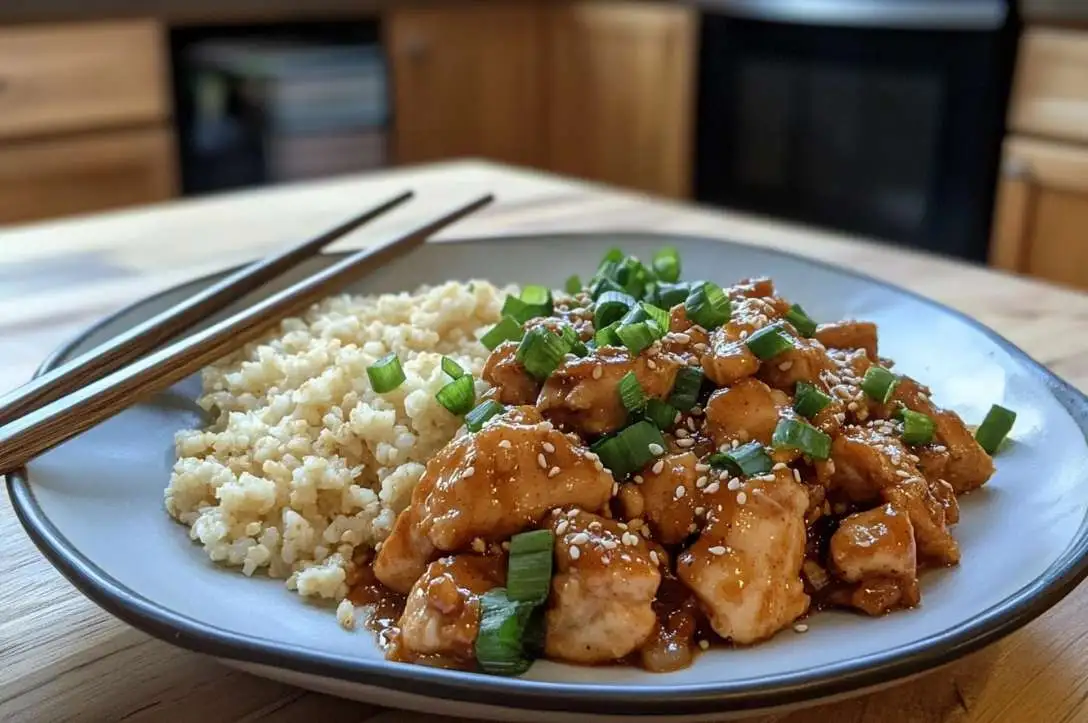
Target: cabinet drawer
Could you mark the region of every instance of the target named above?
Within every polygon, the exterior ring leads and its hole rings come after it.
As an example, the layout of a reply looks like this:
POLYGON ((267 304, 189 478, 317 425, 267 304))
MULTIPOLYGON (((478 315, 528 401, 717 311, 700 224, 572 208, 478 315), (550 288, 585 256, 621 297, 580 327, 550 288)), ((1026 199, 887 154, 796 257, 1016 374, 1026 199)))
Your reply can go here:
POLYGON ((164 53, 158 25, 150 21, 121 22, 0 28, 0 138, 21 137, 122 125, 164 118, 168 115, 164 53))
POLYGON ((1021 39, 1010 108, 1009 124, 1015 131, 1073 141, 1088 141, 1088 31, 1037 28, 1027 30, 1021 39))
POLYGON ((0 224, 42 219, 165 200, 175 195, 175 167, 171 136, 165 127, 126 131, 103 131, 85 137, 35 141, 0 147, 0 224))

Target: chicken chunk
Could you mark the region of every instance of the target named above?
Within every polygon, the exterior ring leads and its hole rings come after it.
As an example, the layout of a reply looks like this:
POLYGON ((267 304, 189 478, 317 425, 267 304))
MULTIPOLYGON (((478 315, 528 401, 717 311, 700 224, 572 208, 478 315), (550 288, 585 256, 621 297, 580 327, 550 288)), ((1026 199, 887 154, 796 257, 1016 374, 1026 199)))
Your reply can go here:
POLYGON ((869 322, 850 320, 818 325, 814 338, 827 348, 844 349, 860 349, 864 350, 869 359, 874 362, 878 360, 878 337, 876 324, 869 322))
POLYGON ((743 297, 734 300, 731 319, 723 326, 713 330, 710 335, 709 350, 701 357, 701 364, 706 375, 719 386, 731 385, 744 378, 754 375, 760 369, 760 360, 748 348, 745 341, 752 333, 779 318, 783 312, 770 301, 759 297, 743 297))
POLYGON ((543 420, 533 408, 515 408, 477 432, 456 438, 431 459, 413 494, 411 505, 398 516, 393 530, 375 559, 374 570, 379 580, 393 591, 406 593, 438 552, 464 551, 477 537, 486 542, 501 542, 520 531, 537 525, 552 508, 575 505, 588 510, 603 510, 610 497, 613 480, 593 453, 543 420))
POLYGON ((829 556, 832 570, 842 580, 856 584, 849 594, 849 604, 871 615, 879 615, 895 607, 912 607, 920 601, 917 578, 917 558, 914 530, 908 516, 891 504, 847 516, 830 539, 829 556))
POLYGON ((898 485, 883 489, 883 498, 905 511, 912 525, 920 558, 936 564, 949 565, 958 563, 960 559, 960 552, 958 544, 947 528, 947 520, 944 506, 933 494, 927 482, 919 473, 901 481, 898 485))
POLYGON ((481 377, 494 387, 490 395, 501 403, 509 405, 530 405, 535 403, 541 387, 540 383, 530 375, 516 358, 518 344, 514 342, 504 342, 494 349, 486 361, 481 377))
POLYGON ((707 525, 696 543, 678 557, 677 575, 697 596, 715 631, 739 644, 747 644, 766 639, 805 613, 810 603, 800 576, 806 545, 805 513, 808 503, 807 494, 787 468, 770 475, 751 479, 737 491, 721 488, 716 504, 709 508, 707 525))
POLYGON ((629 414, 622 403, 618 390, 619 381, 629 372, 634 372, 646 397, 666 398, 672 390, 678 370, 683 362, 673 354, 661 353, 651 356, 646 352, 633 359, 625 348, 603 347, 594 354, 584 358, 568 358, 548 378, 540 395, 538 407, 545 416, 558 424, 564 425, 588 435, 606 434, 625 426, 629 414))
POLYGON ((626 529, 626 524, 580 511, 567 513, 552 514, 550 525, 556 537, 556 568, 546 616, 545 653, 550 658, 585 664, 591 664, 615 661, 638 649, 654 631, 656 620, 653 602, 662 577, 645 539, 626 529))
POLYGON ((693 533, 697 515, 695 511, 701 504, 701 491, 695 486, 700 474, 696 469, 697 456, 689 451, 663 456, 650 468, 642 472, 643 484, 627 483, 619 494, 625 519, 643 518, 650 524, 654 539, 668 545, 680 543, 693 533), (684 493, 678 497, 676 492, 682 488, 684 493))
POLYGON ((474 645, 480 622, 480 595, 504 583, 506 562, 501 556, 489 557, 469 554, 445 557, 431 563, 413 586, 407 598, 398 626, 400 630, 398 655, 410 658, 425 656, 438 658, 445 661, 466 662, 474 659, 474 645))
POLYGON ((735 440, 742 444, 754 440, 766 445, 771 443, 773 433, 781 416, 790 408, 790 399, 785 393, 771 388, 757 379, 749 378, 740 381, 731 387, 717 390, 711 395, 705 408, 706 417, 705 430, 717 445, 728 444, 735 440))

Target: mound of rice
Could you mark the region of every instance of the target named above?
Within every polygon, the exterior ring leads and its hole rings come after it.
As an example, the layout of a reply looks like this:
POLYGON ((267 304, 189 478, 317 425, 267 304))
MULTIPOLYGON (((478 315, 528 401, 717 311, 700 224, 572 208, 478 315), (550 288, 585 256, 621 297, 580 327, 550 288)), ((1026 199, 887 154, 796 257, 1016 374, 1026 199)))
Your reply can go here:
POLYGON ((506 290, 478 280, 466 284, 453 282, 409 293, 365 297, 337 296, 314 306, 303 318, 285 319, 277 335, 249 346, 205 369, 202 396, 197 403, 219 417, 208 429, 180 431, 176 436, 176 462, 164 497, 168 513, 187 526, 213 561, 240 568, 248 576, 262 569, 302 595, 338 600, 347 595, 347 568, 357 547, 372 547, 388 536, 397 514, 406 506, 428 460, 455 435, 462 422, 436 402, 435 393, 449 380, 440 369, 441 356, 448 355, 477 378, 477 395, 488 388, 479 378, 487 353, 477 337, 498 319, 506 290), (368 381, 367 367, 390 351, 398 354, 407 380, 393 392, 377 395, 368 381))

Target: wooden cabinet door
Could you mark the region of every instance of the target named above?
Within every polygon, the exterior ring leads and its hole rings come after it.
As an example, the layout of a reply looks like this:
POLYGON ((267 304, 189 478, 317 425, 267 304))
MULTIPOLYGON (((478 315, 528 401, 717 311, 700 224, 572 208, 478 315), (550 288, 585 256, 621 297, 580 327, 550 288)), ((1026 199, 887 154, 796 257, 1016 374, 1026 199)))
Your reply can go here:
POLYGON ((543 102, 541 76, 544 53, 541 17, 542 7, 535 2, 454 2, 394 10, 387 15, 386 41, 392 69, 395 124, 395 160, 399 163, 417 163, 470 155, 521 165, 539 166, 544 159, 543 102))
POLYGON ((558 3, 550 7, 548 27, 549 63, 549 125, 550 169, 571 175, 672 197, 687 197, 691 193, 695 70, 697 38, 697 15, 693 8, 631 1, 558 3))
POLYGON ((990 255, 991 265, 1082 288, 1088 289, 1088 154, 1088 148, 1055 142, 1012 137, 1005 144, 990 255))
POLYGON ((165 200, 175 193, 175 167, 171 136, 164 128, 97 133, 83 137, 28 142, 0 148, 0 224, 34 220, 165 200))

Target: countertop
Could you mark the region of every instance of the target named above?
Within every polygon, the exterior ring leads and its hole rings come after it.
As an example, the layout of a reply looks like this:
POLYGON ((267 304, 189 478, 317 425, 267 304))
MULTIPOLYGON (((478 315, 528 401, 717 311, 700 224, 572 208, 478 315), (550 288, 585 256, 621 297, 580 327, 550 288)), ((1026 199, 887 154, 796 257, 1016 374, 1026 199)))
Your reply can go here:
MULTIPOLYGON (((998 331, 1083 390, 1088 388, 1088 296, 950 261, 760 219, 653 200, 541 174, 469 161, 221 196, 0 231, 0 339, 0 391, 23 383, 49 351, 100 317, 152 293, 191 278, 243 262, 324 229, 355 213, 366 200, 413 187, 419 197, 380 225, 340 243, 355 246, 382 229, 401 228, 455 199, 486 190, 497 192, 498 204, 446 231, 447 237, 572 230, 641 230, 698 234, 779 248, 848 266, 906 287, 968 313, 998 331)), ((148 722, 307 721, 406 721, 442 723, 440 718, 408 715, 335 699, 252 677, 136 632, 95 607, 56 573, 27 539, 3 493, 0 506, 0 721, 42 723, 59 720, 148 722)), ((1082 586, 1048 613, 994 646, 912 682, 854 699, 755 721, 759 723, 921 723, 1041 721, 1067 723, 1088 721, 1088 586, 1082 586)))

